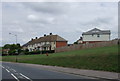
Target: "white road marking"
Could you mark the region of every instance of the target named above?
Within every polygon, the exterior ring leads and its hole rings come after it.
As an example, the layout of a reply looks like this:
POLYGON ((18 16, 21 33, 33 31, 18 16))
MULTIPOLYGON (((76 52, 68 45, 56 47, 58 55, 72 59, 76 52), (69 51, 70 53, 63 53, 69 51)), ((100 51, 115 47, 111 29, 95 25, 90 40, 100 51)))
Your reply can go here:
POLYGON ((33 81, 31 79, 21 73, 20 74, 20 75, 31 81, 33 81))
POLYGON ((2 66, 0 66, 3 68, 6 68, 2 66))
POLYGON ((9 69, 11 70, 15 72, 17 71, 13 69, 9 69))
POLYGON ((7 72, 11 72, 7 69, 6 70, 7 72))
POLYGON ((12 76, 18 81, 20 80, 15 76, 15 75, 11 73, 12 76))
MULTIPOLYGON (((6 69, 6 68, 0 65, 0 66, 6 70, 6 71, 11 73, 11 76, 17 80, 18 81, 20 81, 15 75, 8 70, 9 69, 13 71, 16 72, 18 72, 16 70, 12 69, 9 68, 11 67, 6 66, 8 69, 6 69)), ((31 79, 21 73, 15 73, 16 75, 20 75, 19 74, 23 77, 31 81, 33 81, 31 79)))

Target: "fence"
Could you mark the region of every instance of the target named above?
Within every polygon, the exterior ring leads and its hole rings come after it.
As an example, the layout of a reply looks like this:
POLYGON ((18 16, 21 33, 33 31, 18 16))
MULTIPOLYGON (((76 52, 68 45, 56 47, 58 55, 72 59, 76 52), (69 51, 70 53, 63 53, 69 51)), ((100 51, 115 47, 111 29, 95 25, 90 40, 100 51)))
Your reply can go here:
POLYGON ((55 49, 55 52, 62 52, 76 50, 84 49, 91 48, 102 47, 109 46, 118 45, 118 40, 114 40, 110 41, 98 42, 94 43, 82 44, 75 44, 68 46, 66 46, 58 48, 55 49))

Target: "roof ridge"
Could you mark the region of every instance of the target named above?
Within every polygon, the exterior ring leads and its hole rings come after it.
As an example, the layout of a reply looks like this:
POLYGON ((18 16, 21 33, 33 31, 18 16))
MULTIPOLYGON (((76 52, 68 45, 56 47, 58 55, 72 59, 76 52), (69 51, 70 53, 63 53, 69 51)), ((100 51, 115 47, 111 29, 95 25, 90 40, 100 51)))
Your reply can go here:
POLYGON ((110 30, 101 30, 97 28, 93 28, 95 29, 92 29, 86 32, 83 32, 82 36, 84 34, 90 34, 90 35, 94 33, 99 34, 110 34, 110 30))
POLYGON ((66 40, 60 36, 58 35, 46 35, 48 36, 41 37, 37 39, 32 40, 26 43, 26 45, 31 45, 32 43, 32 45, 36 43, 44 42, 48 42, 61 41, 68 41, 66 40))

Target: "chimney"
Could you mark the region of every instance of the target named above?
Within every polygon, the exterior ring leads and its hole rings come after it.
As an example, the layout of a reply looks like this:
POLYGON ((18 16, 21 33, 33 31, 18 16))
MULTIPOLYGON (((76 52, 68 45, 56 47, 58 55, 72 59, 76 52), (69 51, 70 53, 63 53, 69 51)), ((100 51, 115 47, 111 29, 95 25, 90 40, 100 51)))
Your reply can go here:
POLYGON ((52 35, 52 33, 49 34, 52 35))
POLYGON ((37 38, 38 37, 34 38, 37 39, 37 38))
POLYGON ((30 40, 33 41, 33 38, 30 40))
POLYGON ((44 38, 46 35, 47 34, 44 34, 44 38))
POLYGON ((81 40, 84 38, 80 37, 81 40))

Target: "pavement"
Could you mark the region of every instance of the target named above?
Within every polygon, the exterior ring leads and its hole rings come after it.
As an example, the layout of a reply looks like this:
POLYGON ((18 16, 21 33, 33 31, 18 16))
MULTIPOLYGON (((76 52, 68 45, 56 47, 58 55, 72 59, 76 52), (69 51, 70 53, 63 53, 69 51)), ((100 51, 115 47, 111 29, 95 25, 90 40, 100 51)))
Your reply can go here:
POLYGON ((2 75, 3 75, 2 78, 5 79, 13 79, 13 78, 17 80, 18 81, 20 80, 18 79, 26 79, 32 81, 34 79, 85 79, 89 81, 91 80, 92 81, 99 81, 95 79, 100 79, 100 81, 113 80, 118 81, 118 73, 110 72, 103 71, 87 70, 81 69, 69 68, 54 66, 39 65, 35 64, 18 63, 4 62, 3 62, 1 67, 2 67, 3 72, 2 75))

